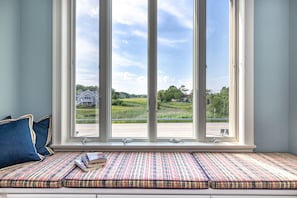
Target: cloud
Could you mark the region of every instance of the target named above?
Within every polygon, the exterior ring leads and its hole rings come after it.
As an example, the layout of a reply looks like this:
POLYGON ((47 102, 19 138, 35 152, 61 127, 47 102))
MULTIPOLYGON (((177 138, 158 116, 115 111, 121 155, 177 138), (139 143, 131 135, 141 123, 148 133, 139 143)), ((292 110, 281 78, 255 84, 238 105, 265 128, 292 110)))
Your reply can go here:
POLYGON ((117 69, 121 67, 135 67, 143 69, 146 69, 146 61, 145 63, 134 60, 133 59, 134 57, 132 56, 131 58, 131 54, 124 53, 118 54, 120 53, 113 52, 112 57, 112 63, 113 67, 117 69))
POLYGON ((76 84, 82 84, 80 85, 90 86, 99 85, 99 77, 98 68, 96 71, 78 67, 76 71, 76 84))
POLYGON ((84 16, 84 15, 95 18, 99 18, 99 1, 97 0, 80 0, 76 1, 76 15, 79 16, 84 16))
POLYGON ((139 75, 135 73, 127 72, 122 72, 114 71, 113 73, 112 88, 113 88, 117 91, 121 91, 126 92, 132 94, 147 94, 147 76, 139 75))
POLYGON ((128 0, 113 0, 112 8, 112 12, 116 14, 112 14, 113 19, 113 23, 117 24, 117 23, 121 24, 130 25, 136 25, 147 26, 147 20, 148 22, 147 15, 147 11, 148 7, 147 4, 147 0, 132 0, 134 1, 128 0))
POLYGON ((99 46, 90 39, 85 36, 78 36, 76 40, 76 82, 77 84, 88 85, 98 85, 99 75, 98 71, 99 63, 99 46))
MULTIPOLYGON (((112 9, 112 13, 116 13, 112 15, 113 23, 118 24, 147 26, 148 20, 148 5, 147 0, 113 0, 112 9)), ((193 3, 189 4, 188 2, 193 2, 186 0, 163 0, 158 2, 158 9, 177 18, 179 23, 185 27, 191 29, 193 28, 193 3)), ((98 18, 99 16, 99 0, 81 0, 77 1, 76 0, 77 8, 76 12, 77 16, 86 16, 98 18)), ((159 17, 160 21, 163 20, 159 17)))
POLYGON ((185 85, 186 88, 192 91, 193 83, 191 78, 182 79, 180 78, 176 78, 165 74, 165 72, 159 70, 158 73, 157 79, 158 85, 157 89, 160 90, 165 90, 169 88, 169 87, 173 85, 177 87, 178 89, 181 85, 185 85))
MULTIPOLYGON (((158 9, 159 9, 164 12, 173 16, 177 19, 178 23, 186 28, 191 29, 193 29, 193 1, 183 0, 161 0, 163 1, 158 1, 158 9), (188 3, 191 2, 191 4, 188 3)), ((162 23, 166 23, 163 18, 158 18, 160 19, 159 22, 162 23)))
MULTIPOLYGON (((113 14, 113 24, 121 28, 113 28, 113 37, 112 44, 113 52, 112 56, 113 72, 113 87, 118 91, 125 91, 129 93, 143 94, 147 94, 147 63, 146 56, 135 56, 135 51, 131 50, 122 51, 122 46, 129 44, 129 36, 134 36, 147 40, 148 35, 146 31, 147 27, 147 0, 113 0, 113 14), (139 70, 143 74, 138 74, 139 70), (135 68, 135 72, 131 69, 135 68)), ((77 83, 87 85, 98 85, 99 76, 98 75, 99 48, 98 43, 94 41, 98 34, 95 30, 89 29, 94 21, 94 18, 99 18, 99 9, 98 0, 78 0, 79 5, 77 11, 78 17, 86 17, 85 23, 91 23, 84 27, 84 26, 77 30, 77 61, 80 65, 77 69, 77 83)), ((175 17, 178 23, 187 28, 192 29, 192 7, 187 5, 184 0, 162 0, 159 4, 159 9, 175 17)), ((172 85, 179 86, 183 84, 187 87, 192 87, 190 81, 186 79, 175 78, 163 73, 158 73, 158 90, 167 88, 172 85)), ((173 47, 188 41, 185 39, 175 39, 158 37, 158 44, 173 47)), ((164 23, 161 16, 160 20, 164 23)))
POLYGON ((148 33, 143 31, 138 30, 134 30, 133 32, 132 30, 132 35, 137 36, 146 40, 148 39, 148 33))
POLYGON ((96 44, 83 37, 77 37, 76 42, 76 59, 79 64, 98 65, 99 65, 99 46, 96 44))
POLYGON ((228 87, 229 87, 229 75, 224 75, 226 76, 215 76, 207 78, 207 80, 206 85, 207 89, 211 89, 212 92, 219 92, 223 86, 228 87))
MULTIPOLYGON (((158 36, 158 44, 159 44, 171 47, 176 47, 178 43, 179 44, 184 43, 188 41, 187 39, 175 39, 165 38, 158 36)), ((135 30, 132 32, 132 36, 133 35, 137 36, 146 40, 148 39, 148 34, 145 32, 137 30, 135 30)))
POLYGON ((176 47, 178 43, 179 44, 184 43, 188 41, 185 39, 170 39, 159 37, 158 38, 158 43, 160 43, 160 44, 172 47, 176 47))

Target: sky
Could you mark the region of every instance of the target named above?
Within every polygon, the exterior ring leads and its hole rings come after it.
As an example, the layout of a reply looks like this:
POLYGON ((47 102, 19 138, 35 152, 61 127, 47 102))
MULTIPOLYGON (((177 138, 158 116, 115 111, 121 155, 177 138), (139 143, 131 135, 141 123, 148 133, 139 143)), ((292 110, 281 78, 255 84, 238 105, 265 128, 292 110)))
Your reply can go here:
MULTIPOLYGON (((133 94, 147 94, 147 42, 148 22, 147 13, 148 7, 147 0, 112 0, 112 88, 119 92, 121 91, 133 94)), ((157 90, 166 89, 170 86, 174 85, 179 88, 182 84, 191 91, 193 84, 193 0, 158 0, 158 20, 157 35, 158 48, 157 55, 158 59, 157 64, 157 90)), ((229 7, 229 0, 207 0, 207 77, 207 89, 217 92, 224 86, 229 86, 228 78, 229 74, 229 17, 228 13, 229 7)), ((77 0, 76 21, 76 83, 84 85, 99 85, 99 0, 77 0)))

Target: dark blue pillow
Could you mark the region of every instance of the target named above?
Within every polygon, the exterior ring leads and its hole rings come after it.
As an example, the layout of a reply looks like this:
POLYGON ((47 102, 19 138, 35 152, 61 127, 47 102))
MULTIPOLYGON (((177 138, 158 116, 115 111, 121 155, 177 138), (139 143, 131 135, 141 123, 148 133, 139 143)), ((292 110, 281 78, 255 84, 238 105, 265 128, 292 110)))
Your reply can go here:
POLYGON ((7 116, 2 119, 0 120, 12 119, 12 116, 7 116))
POLYGON ((35 130, 36 138, 36 143, 35 145, 38 153, 44 156, 48 155, 52 155, 54 152, 49 146, 51 143, 51 139, 52 135, 51 130, 51 116, 46 116, 42 118, 37 122, 34 122, 33 127, 34 132, 35 130))
POLYGON ((16 119, 11 119, 0 121, 0 168, 1 168, 16 164, 31 161, 38 161, 43 159, 43 157, 37 153, 35 146, 35 134, 32 127, 33 125, 33 115, 26 115, 16 119))

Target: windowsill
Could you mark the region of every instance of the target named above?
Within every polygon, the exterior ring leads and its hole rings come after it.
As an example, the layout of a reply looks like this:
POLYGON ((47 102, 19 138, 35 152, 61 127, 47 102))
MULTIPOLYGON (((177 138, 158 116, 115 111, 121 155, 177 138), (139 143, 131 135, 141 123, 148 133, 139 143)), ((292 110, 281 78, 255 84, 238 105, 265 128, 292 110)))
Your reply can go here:
POLYGON ((177 143, 173 143, 165 142, 167 143, 154 142, 150 143, 146 142, 132 142, 125 145, 119 142, 99 143, 90 142, 85 144, 79 143, 67 143, 59 145, 52 145, 52 148, 56 151, 100 151, 158 151, 174 151, 195 152, 193 151, 202 152, 251 152, 257 147, 254 145, 247 145, 235 143, 227 143, 223 142, 219 143, 209 143, 197 142, 177 143))

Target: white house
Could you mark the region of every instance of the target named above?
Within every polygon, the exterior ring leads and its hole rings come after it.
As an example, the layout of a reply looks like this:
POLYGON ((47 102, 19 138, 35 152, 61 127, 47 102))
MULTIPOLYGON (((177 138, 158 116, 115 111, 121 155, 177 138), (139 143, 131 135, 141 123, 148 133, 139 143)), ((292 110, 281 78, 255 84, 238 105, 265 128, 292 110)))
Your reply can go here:
POLYGON ((77 93, 76 100, 76 105, 86 105, 93 106, 97 104, 98 104, 98 93, 95 91, 93 91, 87 90, 82 92, 78 94, 77 93))

